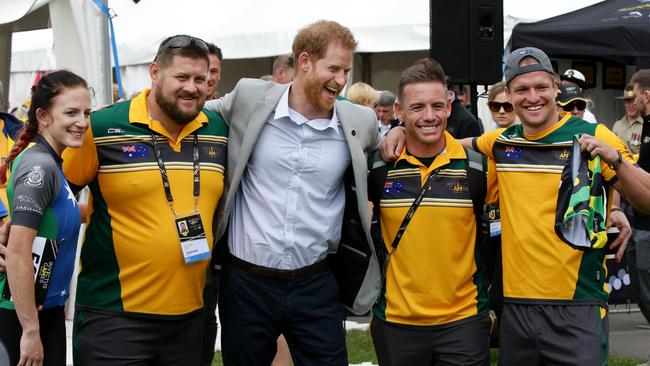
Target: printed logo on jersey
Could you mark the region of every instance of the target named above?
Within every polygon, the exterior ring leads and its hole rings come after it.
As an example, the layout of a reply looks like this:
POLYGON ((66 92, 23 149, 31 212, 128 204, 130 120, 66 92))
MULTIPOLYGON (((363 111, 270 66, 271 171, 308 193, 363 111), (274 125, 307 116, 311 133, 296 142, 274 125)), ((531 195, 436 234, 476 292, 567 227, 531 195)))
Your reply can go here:
POLYGON ((454 193, 458 193, 469 192, 469 188, 466 182, 456 181, 452 182, 445 183, 448 189, 448 190, 454 193))
POLYGON ((37 165, 32 167, 31 171, 28 174, 25 184, 26 186, 34 188, 42 188, 43 186, 44 175, 44 171, 40 165, 37 165))
POLYGON ((217 156, 217 151, 211 146, 209 147, 204 147, 203 150, 204 154, 211 158, 216 158, 217 156))
MULTIPOLYGON (((24 195, 19 195, 16 197, 18 201, 29 205, 32 209, 28 210, 32 212, 38 212, 36 213, 42 214, 43 210, 42 206, 35 201, 35 200, 28 196, 24 195)), ((18 207, 23 207, 22 205, 18 207)))
POLYGON ((149 150, 146 146, 142 145, 122 145, 122 147, 121 148, 125 158, 143 158, 148 156, 149 154, 149 150))
POLYGON ((404 192, 404 182, 399 180, 395 180, 393 181, 386 181, 384 184, 384 193, 387 194, 398 194, 404 192))
POLYGON ((564 160, 568 160, 570 155, 569 156, 569 151, 566 149, 564 149, 558 156, 558 158, 564 160))
POLYGON ((520 159, 523 151, 520 147, 510 146, 506 146, 504 152, 504 157, 507 159, 520 159))
POLYGON ((107 131, 108 134, 125 134, 125 130, 124 130, 120 128, 108 128, 107 131))

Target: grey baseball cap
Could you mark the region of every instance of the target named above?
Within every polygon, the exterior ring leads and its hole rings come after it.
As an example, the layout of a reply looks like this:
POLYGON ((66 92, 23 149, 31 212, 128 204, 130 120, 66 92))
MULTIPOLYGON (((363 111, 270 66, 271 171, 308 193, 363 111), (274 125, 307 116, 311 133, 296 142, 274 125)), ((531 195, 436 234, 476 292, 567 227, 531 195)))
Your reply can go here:
POLYGON ((504 72, 506 85, 508 84, 517 76, 527 73, 538 71, 545 71, 553 75, 554 71, 551 62, 547 55, 540 49, 532 47, 523 47, 515 50, 511 52, 507 59, 504 72), (532 57, 540 63, 523 66, 519 66, 519 62, 526 57, 532 57))

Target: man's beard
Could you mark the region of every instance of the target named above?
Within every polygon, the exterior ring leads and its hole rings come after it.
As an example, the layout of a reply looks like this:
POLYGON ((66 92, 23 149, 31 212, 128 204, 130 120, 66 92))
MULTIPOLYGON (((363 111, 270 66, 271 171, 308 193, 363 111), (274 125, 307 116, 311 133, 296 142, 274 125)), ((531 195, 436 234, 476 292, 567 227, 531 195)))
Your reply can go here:
POLYGON ((185 112, 178 108, 174 100, 170 98, 165 98, 160 87, 155 95, 155 99, 157 103, 168 117, 178 124, 182 124, 184 125, 189 123, 197 117, 201 111, 205 102, 205 97, 199 96, 196 110, 189 112, 185 112))
POLYGON ((325 110, 331 110, 334 104, 334 100, 330 103, 324 100, 322 97, 323 88, 325 88, 325 84, 321 83, 318 79, 314 72, 307 75, 307 76, 304 88, 306 96, 308 100, 312 105, 316 106, 325 110))

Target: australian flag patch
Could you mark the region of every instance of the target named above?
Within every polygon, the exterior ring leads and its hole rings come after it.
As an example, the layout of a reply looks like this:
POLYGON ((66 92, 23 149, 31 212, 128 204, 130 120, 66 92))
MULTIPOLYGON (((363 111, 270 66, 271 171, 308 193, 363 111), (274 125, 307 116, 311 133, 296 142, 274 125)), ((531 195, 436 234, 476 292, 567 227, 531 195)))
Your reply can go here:
POLYGON ((124 157, 129 158, 144 158, 148 156, 149 154, 149 149, 144 145, 122 145, 121 149, 124 156, 124 157))
POLYGON ((397 180, 394 180, 390 181, 386 181, 384 184, 384 193, 387 194, 398 194, 404 192, 404 182, 402 181, 397 180))

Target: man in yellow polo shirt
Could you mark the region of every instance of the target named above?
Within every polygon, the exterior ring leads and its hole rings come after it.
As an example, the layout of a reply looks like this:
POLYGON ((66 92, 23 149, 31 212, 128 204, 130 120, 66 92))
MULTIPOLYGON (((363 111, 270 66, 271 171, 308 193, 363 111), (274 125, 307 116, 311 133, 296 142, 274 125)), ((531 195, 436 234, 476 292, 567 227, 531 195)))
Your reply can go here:
MULTIPOLYGON (((557 85, 549 57, 539 49, 528 47, 512 51, 507 60, 505 70, 506 94, 523 124, 489 132, 473 140, 467 139, 462 142, 494 160, 499 196, 502 230, 502 256, 504 305, 500 331, 500 364, 505 366, 530 364, 603 365, 607 364, 607 339, 608 333, 605 253, 604 249, 574 249, 560 239, 555 230, 561 176, 572 150, 572 139, 579 134, 580 149, 593 157, 598 155, 604 184, 608 191, 604 198, 608 203, 612 187, 622 193, 633 206, 645 212, 650 212, 650 175, 632 164, 629 153, 623 142, 603 125, 597 125, 558 111, 556 103, 557 85)), ((608 206, 606 217, 610 223, 625 228, 610 247, 616 249, 616 256, 620 261, 630 228, 621 212, 610 213, 608 206)), ((382 156, 392 158, 400 130, 387 137, 382 148, 382 156)))
POLYGON ((199 365, 204 322, 202 295, 213 239, 213 216, 222 193, 228 129, 219 115, 202 110, 206 98, 209 59, 207 45, 201 40, 184 34, 164 39, 150 68, 152 86, 130 101, 122 102, 93 113, 83 146, 78 149, 69 149, 64 156, 64 172, 74 189, 89 186, 92 196, 91 216, 81 254, 81 269, 78 279, 73 345, 76 365, 125 365, 130 364, 199 365))
MULTIPOLYGON (((385 251, 390 253, 383 288, 379 299, 373 308, 371 332, 380 365, 485 365, 489 363, 489 332, 490 324, 486 289, 479 247, 477 243, 477 226, 468 171, 470 162, 462 145, 445 130, 451 107, 443 69, 436 60, 426 59, 417 62, 403 72, 399 84, 396 112, 405 125, 406 145, 395 163, 372 171, 369 180, 369 196, 374 205, 374 214, 379 220, 385 251), (420 203, 415 208, 413 201, 420 203), (410 222, 403 221, 410 216, 410 222)), ((482 192, 485 192, 485 179, 481 179, 482 192)), ((483 207, 481 199, 478 208, 483 207)))
MULTIPOLYGON (((576 250, 561 240, 555 230, 561 174, 570 156, 573 136, 580 135, 581 149, 593 156, 600 155, 600 169, 608 191, 605 198, 608 203, 612 187, 624 194, 631 203, 647 209, 647 195, 650 176, 630 163, 631 159, 624 143, 603 125, 597 125, 558 111, 556 104, 557 86, 550 60, 544 52, 535 48, 528 47, 512 51, 505 66, 506 94, 523 124, 489 132, 473 140, 473 147, 494 160, 498 182, 502 229, 502 249, 504 305, 500 331, 501 362, 503 366, 529 364, 603 365, 607 364, 607 339, 608 333, 605 253, 605 249, 576 250)), ((625 249, 625 238, 619 238, 612 246, 617 246, 619 260, 625 249)), ((611 224, 615 215, 606 214, 611 224)))

